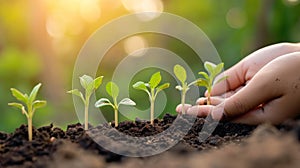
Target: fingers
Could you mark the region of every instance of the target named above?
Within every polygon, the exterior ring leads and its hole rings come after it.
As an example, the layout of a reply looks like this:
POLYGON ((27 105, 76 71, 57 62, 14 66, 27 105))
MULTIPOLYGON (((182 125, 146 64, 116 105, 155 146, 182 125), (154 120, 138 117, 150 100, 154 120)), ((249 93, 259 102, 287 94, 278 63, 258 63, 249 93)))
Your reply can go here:
MULTIPOLYGON (((176 112, 179 113, 183 112, 182 111, 182 106, 180 103, 176 108, 176 112)), ((184 107, 185 111, 188 111, 189 108, 193 106, 189 104, 185 104, 184 107)))
MULTIPOLYGON (((220 96, 214 96, 216 97, 211 97, 210 101, 211 99, 211 105, 217 105, 224 101, 224 98, 220 96)), ((203 97, 199 98, 196 102, 196 104, 201 105, 207 105, 207 97, 203 97)))

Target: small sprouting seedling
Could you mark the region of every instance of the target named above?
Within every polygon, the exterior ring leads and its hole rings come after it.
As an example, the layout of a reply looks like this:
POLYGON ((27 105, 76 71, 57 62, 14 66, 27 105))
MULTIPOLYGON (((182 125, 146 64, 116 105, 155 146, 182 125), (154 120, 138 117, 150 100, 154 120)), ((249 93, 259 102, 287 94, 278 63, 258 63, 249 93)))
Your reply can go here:
POLYGON ((161 76, 160 72, 155 72, 151 77, 149 83, 145 83, 141 81, 136 82, 133 86, 133 88, 144 91, 148 94, 150 103, 150 121, 153 126, 154 123, 154 105, 157 94, 164 89, 168 88, 170 85, 169 83, 165 83, 159 86, 158 86, 161 81, 161 76))
POLYGON ((215 82, 215 77, 219 74, 220 74, 223 69, 224 65, 224 63, 219 63, 221 64, 216 65, 210 62, 206 61, 204 64, 204 66, 206 70, 208 73, 202 71, 198 73, 204 77, 198 79, 196 83, 197 86, 202 86, 206 87, 207 91, 207 105, 210 105, 211 103, 211 93, 213 86, 214 85, 226 79, 229 76, 224 76, 216 81, 215 82))
MULTIPOLYGON (((180 92, 181 90, 181 101, 182 107, 184 107, 186 94, 187 92, 190 88, 190 86, 195 84, 196 82, 197 84, 197 80, 192 82, 188 84, 186 81, 187 77, 186 70, 180 65, 177 64, 175 65, 173 70, 175 75, 180 82, 181 82, 181 86, 179 85, 178 84, 175 88, 179 90, 180 92)), ((186 109, 182 108, 182 112, 180 113, 185 114, 185 110, 186 109)))
POLYGON ((109 95, 113 98, 113 104, 109 99, 105 98, 101 98, 95 103, 95 107, 100 107, 107 106, 107 105, 112 107, 114 110, 115 125, 117 128, 118 124, 118 116, 119 106, 122 105, 126 105, 133 106, 137 104, 132 100, 130 98, 126 98, 122 99, 118 104, 117 99, 117 98, 119 94, 119 87, 113 82, 108 82, 106 86, 106 90, 109 95))
POLYGON ((16 107, 20 109, 21 109, 22 113, 23 114, 27 117, 28 125, 28 137, 29 141, 32 141, 32 119, 36 109, 40 108, 46 105, 46 101, 44 100, 35 100, 40 87, 41 87, 41 83, 39 83, 33 88, 29 96, 26 94, 24 94, 18 90, 14 88, 11 88, 12 95, 18 100, 22 103, 18 103, 12 102, 13 103, 8 103, 8 105, 16 107), (26 109, 25 107, 26 105, 26 109))
POLYGON ((67 92, 80 97, 84 104, 85 108, 84 107, 85 120, 85 124, 84 126, 85 130, 88 130, 88 111, 90 99, 90 97, 99 87, 102 83, 103 76, 98 77, 95 79, 87 75, 82 75, 84 76, 78 77, 80 78, 80 82, 81 86, 85 89, 85 96, 83 96, 83 95, 78 89, 74 89, 67 92))

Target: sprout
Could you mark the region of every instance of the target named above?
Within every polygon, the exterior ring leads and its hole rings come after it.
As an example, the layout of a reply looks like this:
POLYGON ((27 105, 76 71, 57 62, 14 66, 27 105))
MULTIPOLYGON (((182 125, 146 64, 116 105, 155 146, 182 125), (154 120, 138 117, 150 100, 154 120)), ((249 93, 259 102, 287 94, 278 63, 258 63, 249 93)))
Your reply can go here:
POLYGON ((115 125, 117 128, 118 124, 118 116, 119 106, 122 105, 126 105, 133 106, 137 104, 132 100, 130 98, 126 98, 122 99, 118 104, 117 99, 117 98, 119 94, 119 87, 113 82, 108 82, 106 86, 106 90, 109 95, 113 98, 113 104, 109 99, 105 98, 101 98, 95 103, 95 107, 100 107, 107 106, 107 105, 112 107, 114 110, 115 125))
POLYGON ((33 88, 29 96, 26 94, 24 94, 18 90, 14 88, 11 88, 12 95, 18 100, 21 102, 22 103, 14 103, 16 102, 8 103, 9 106, 13 106, 18 108, 21 109, 22 113, 23 114, 27 117, 28 123, 28 137, 29 141, 32 141, 32 119, 36 109, 40 108, 46 105, 46 101, 44 100, 35 100, 40 87, 41 87, 41 83, 39 83, 33 88), (24 106, 25 104, 26 108, 24 106))
POLYGON ((90 97, 99 87, 102 83, 103 76, 98 77, 95 79, 87 75, 82 75, 84 76, 80 77, 80 82, 81 86, 85 89, 85 96, 83 96, 83 95, 78 89, 74 89, 67 92, 77 96, 80 97, 83 102, 85 107, 84 111, 85 117, 85 127, 84 125, 85 130, 88 130, 88 112, 90 97))
POLYGON ((224 63, 219 63, 221 64, 216 65, 210 62, 205 62, 204 65, 205 68, 208 73, 202 71, 198 73, 204 77, 198 79, 196 83, 197 86, 202 86, 206 87, 207 91, 207 105, 210 105, 211 103, 211 93, 213 86, 214 85, 226 79, 229 76, 224 76, 216 81, 215 82, 215 77, 219 74, 220 74, 224 66, 224 63))
MULTIPOLYGON (((180 92, 181 90, 181 101, 182 107, 184 107, 186 94, 188 90, 189 90, 191 85, 195 84, 197 81, 197 80, 192 82, 188 84, 186 81, 187 78, 186 71, 181 65, 176 64, 174 67, 174 73, 177 78, 181 83, 181 85, 177 85, 175 88, 179 90, 180 92)), ((185 114, 185 110, 186 109, 182 108, 182 112, 180 113, 185 114)))
POLYGON ((160 72, 156 72, 158 73, 153 74, 150 79, 149 83, 145 83, 141 81, 137 82, 133 85, 133 89, 134 88, 138 90, 142 90, 146 92, 148 94, 150 103, 150 121, 153 126, 154 120, 154 105, 157 94, 161 91, 169 87, 170 85, 169 83, 165 83, 159 86, 158 86, 161 81, 161 76, 160 72))

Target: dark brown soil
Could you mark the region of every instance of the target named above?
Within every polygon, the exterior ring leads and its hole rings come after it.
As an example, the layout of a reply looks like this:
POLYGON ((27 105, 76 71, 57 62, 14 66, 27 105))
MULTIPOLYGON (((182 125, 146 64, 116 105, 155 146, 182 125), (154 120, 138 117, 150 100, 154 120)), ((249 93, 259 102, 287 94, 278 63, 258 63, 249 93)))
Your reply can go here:
MULTIPOLYGON (((231 144, 233 150, 247 153, 246 149, 235 149, 248 143, 244 139, 251 139, 253 130, 257 128, 253 126, 224 122, 217 123, 201 118, 197 118, 192 127, 184 137, 178 144, 167 151, 156 156, 141 158, 130 158, 118 155, 108 151, 94 142, 92 138, 86 133, 80 124, 69 125, 65 131, 52 125, 42 127, 33 130, 34 138, 32 142, 28 142, 27 125, 21 125, 14 133, 8 134, 0 131, 0 167, 20 167, 24 168, 35 167, 110 167, 127 166, 133 164, 137 165, 141 164, 145 165, 157 162, 168 167, 173 167, 171 163, 177 163, 187 157, 198 158, 194 160, 188 159, 187 165, 192 165, 199 159, 198 154, 208 153, 213 151, 225 151, 219 148, 230 146, 231 144), (198 138, 207 136, 207 132, 203 131, 199 134, 205 122, 208 124, 207 130, 212 129, 218 124, 216 128, 212 134, 201 143, 198 138), (162 158, 168 159, 166 164, 162 158)), ((170 133, 158 140, 159 145, 167 145, 171 142, 169 138, 177 136, 171 126, 176 117, 167 114, 160 120, 156 119, 153 127, 149 122, 137 119, 133 122, 128 121, 120 123, 118 127, 114 129, 108 124, 104 124, 90 129, 94 136, 103 133, 114 135, 117 130, 131 136, 138 137, 149 137, 149 142, 157 143, 151 141, 151 137, 168 129, 170 133)), ((294 149, 297 149, 298 153, 296 157, 299 161, 300 120, 292 120, 273 128, 281 134, 288 135, 295 139, 296 145, 294 149)), ((183 128, 191 119, 187 116, 180 116, 178 121, 183 128)), ((114 141, 123 141, 122 137, 114 136, 114 141)), ((146 143, 141 145, 147 150, 151 150, 146 143)), ((215 154, 226 158, 226 151, 220 154, 215 154)), ((249 142, 249 144, 257 143, 256 139, 249 142)), ((232 152, 233 157, 236 157, 237 153, 232 152)), ((253 149, 255 152, 260 149, 253 149)), ((114 123, 110 124, 114 127, 114 123)), ((278 137, 272 139, 279 137, 285 137, 276 135, 278 137)), ((96 136, 94 139, 100 138, 96 136)))

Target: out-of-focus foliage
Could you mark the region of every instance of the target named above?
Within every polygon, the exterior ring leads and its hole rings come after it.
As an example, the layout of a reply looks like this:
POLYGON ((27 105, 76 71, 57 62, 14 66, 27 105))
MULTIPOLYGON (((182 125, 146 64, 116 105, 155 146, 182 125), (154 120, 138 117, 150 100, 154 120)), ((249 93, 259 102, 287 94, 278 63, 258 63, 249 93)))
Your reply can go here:
MULTIPOLYGON (((13 100, 9 90, 12 86, 28 92, 38 81, 44 83, 39 98, 48 100, 47 108, 40 110, 36 115, 40 120, 34 120, 36 126, 52 123, 64 126, 69 123, 78 121, 70 98, 65 92, 70 89, 73 66, 77 55, 87 38, 99 27, 120 16, 149 8, 176 14, 193 22, 204 31, 213 43, 218 51, 227 69, 248 54, 257 49, 270 44, 281 42, 300 42, 300 0, 189 0, 185 1, 181 0, 81 0, 13 0, 7 1, 1 0, 0 5, 0 111, 1 115, 0 122, 0 130, 7 131, 12 131, 22 123, 26 123, 23 116, 16 111, 8 107, 7 103, 13 100)), ((178 40, 166 36, 154 34, 146 34, 142 36, 131 37, 121 41, 110 49, 99 66, 99 74, 105 76, 104 83, 109 81, 115 68, 128 52, 132 52, 132 49, 137 49, 145 47, 161 47, 170 50, 185 59, 187 63, 195 68, 197 73, 204 67, 188 57, 196 54, 190 48, 178 40)), ((130 87, 130 96, 136 101, 138 108, 149 108, 149 101, 143 101, 144 95, 138 94, 130 87)), ((179 92, 165 91, 170 97, 166 111, 172 112, 179 101, 179 92)), ((139 80, 149 80, 148 76, 139 71, 131 84, 139 80)), ((175 79, 169 74, 162 71, 162 75, 167 82, 175 83, 175 79)), ((100 87, 97 95, 103 97, 107 96, 104 88, 100 87)), ((143 72, 150 74, 159 69, 149 69, 143 72)), ((110 120, 114 119, 111 113, 103 113, 110 120)), ((130 114, 133 119, 138 114, 130 114)), ((127 119, 120 115, 120 120, 127 119)))

